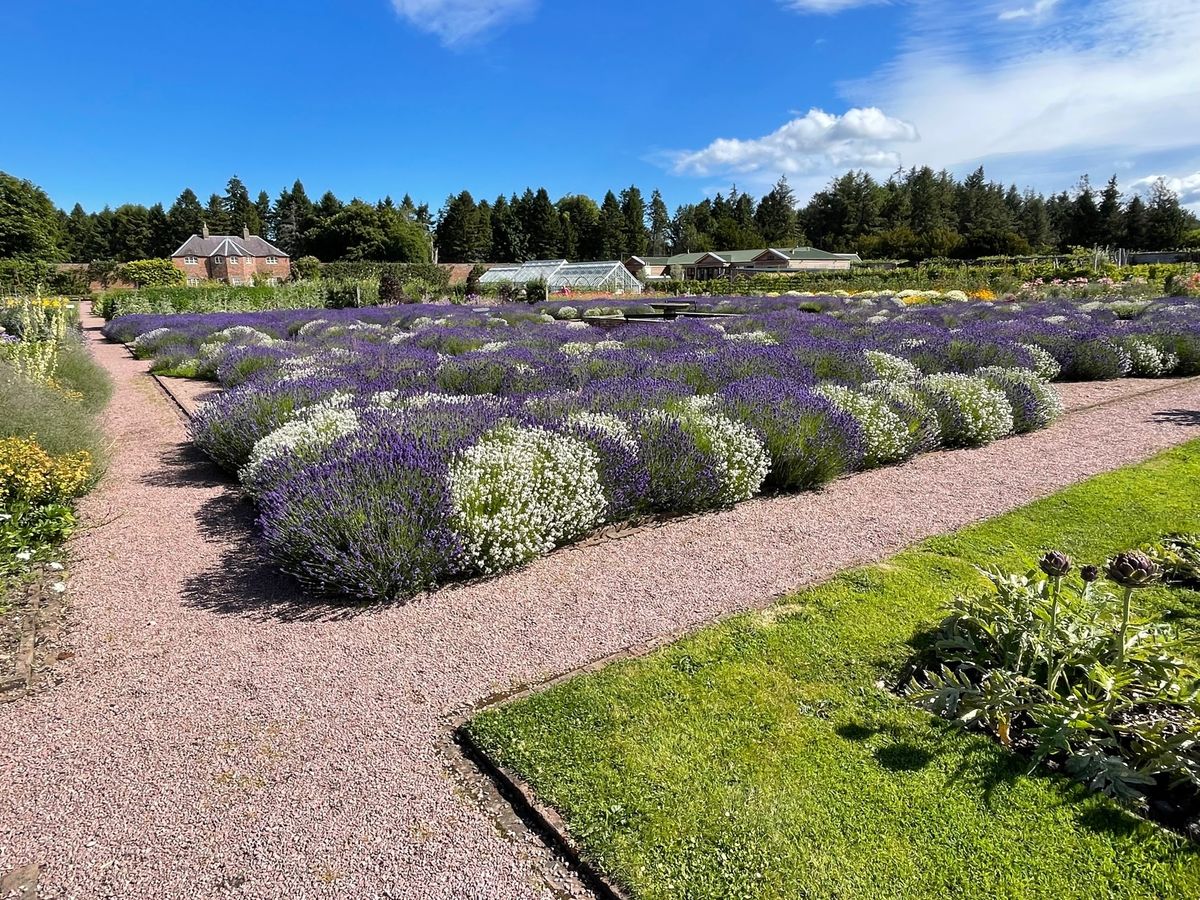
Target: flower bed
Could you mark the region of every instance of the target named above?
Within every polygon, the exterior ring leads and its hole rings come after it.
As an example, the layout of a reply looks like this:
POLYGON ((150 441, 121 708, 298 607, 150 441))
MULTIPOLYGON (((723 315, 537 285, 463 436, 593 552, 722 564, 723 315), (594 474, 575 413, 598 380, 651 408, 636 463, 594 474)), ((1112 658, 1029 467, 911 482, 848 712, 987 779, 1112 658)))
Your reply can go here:
POLYGON ((900 298, 720 298, 696 309, 711 318, 634 321, 654 311, 641 303, 507 306, 475 311, 440 307, 291 311, 238 315, 121 317, 105 329, 159 371, 213 377, 229 389, 202 408, 192 426, 193 439, 217 462, 239 476, 258 505, 265 540, 281 566, 317 592, 354 598, 401 600, 453 577, 500 573, 608 523, 718 509, 770 490, 803 490, 853 470, 896 462, 928 449, 973 446, 1048 424, 1061 410, 1049 381, 1200 373, 1200 308, 1182 300, 1084 305, 960 303, 912 306, 900 298))

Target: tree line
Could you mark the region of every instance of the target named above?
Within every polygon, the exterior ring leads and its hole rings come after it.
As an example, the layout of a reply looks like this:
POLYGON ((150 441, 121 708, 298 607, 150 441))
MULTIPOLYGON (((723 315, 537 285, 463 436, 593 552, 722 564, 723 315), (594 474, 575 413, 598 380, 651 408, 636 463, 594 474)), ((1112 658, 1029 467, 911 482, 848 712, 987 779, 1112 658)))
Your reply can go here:
POLYGON ((88 213, 78 203, 67 213, 34 184, 0 172, 0 258, 86 261, 165 257, 206 224, 212 234, 260 233, 293 257, 314 256, 323 261, 353 260, 429 262, 435 248, 440 262, 518 262, 538 258, 623 259, 633 255, 665 256, 676 253, 809 245, 836 252, 857 252, 865 258, 918 259, 1025 255, 1062 252, 1077 246, 1156 250, 1200 245, 1200 222, 1160 179, 1146 195, 1123 193, 1115 176, 1097 190, 1086 175, 1071 189, 1048 195, 988 180, 982 167, 961 180, 944 170, 918 167, 897 171, 883 183, 863 171, 847 172, 801 206, 784 177, 759 199, 735 188, 670 212, 658 189, 647 198, 637 186, 607 192, 600 203, 583 194, 569 194, 553 202, 545 187, 477 201, 468 190, 448 197, 436 215, 406 194, 398 204, 389 196, 372 204, 357 198, 344 202, 329 190, 314 203, 299 180, 273 198, 264 190, 254 197, 236 175, 204 202, 188 187, 169 206, 129 204, 88 213))
POLYGON ((1060 253, 1076 246, 1160 250, 1200 245, 1200 222, 1160 179, 1146 196, 1123 194, 1115 176, 1097 191, 1085 174, 1074 188, 1047 196, 988 180, 982 167, 960 181, 948 172, 922 167, 897 172, 882 183, 863 171, 847 172, 800 207, 785 177, 760 199, 735 188, 697 203, 679 206, 671 216, 657 189, 647 202, 637 186, 606 194, 601 204, 583 195, 567 195, 554 204, 545 190, 477 202, 468 191, 448 197, 437 218, 436 240, 442 262, 521 261, 532 258, 623 259, 633 255, 663 256, 678 253, 803 245, 879 259, 972 258, 1060 253))

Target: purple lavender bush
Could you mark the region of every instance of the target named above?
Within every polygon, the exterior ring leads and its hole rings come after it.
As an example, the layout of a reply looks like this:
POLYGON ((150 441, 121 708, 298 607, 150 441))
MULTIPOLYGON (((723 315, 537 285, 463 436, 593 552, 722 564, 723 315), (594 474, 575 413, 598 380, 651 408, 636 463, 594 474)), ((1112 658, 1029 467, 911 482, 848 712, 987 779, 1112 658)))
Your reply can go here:
POLYGON ((316 461, 262 496, 258 523, 267 546, 283 571, 294 576, 306 589, 320 595, 371 601, 405 601, 462 573, 467 565, 464 542, 452 526, 446 456, 410 434, 379 432, 373 445, 365 448, 354 441, 336 442, 316 461))

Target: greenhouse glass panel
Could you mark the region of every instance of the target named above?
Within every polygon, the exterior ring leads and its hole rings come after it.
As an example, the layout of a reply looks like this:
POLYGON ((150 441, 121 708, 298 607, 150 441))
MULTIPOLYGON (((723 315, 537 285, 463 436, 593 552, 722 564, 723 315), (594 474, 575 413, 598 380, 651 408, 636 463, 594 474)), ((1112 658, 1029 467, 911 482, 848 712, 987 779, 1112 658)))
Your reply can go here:
POLYGON ((527 283, 531 281, 542 279, 550 283, 558 271, 567 264, 566 260, 538 260, 526 262, 520 266, 514 278, 519 283, 527 283))
POLYGON ((511 266, 507 267, 493 267, 481 275, 479 281, 480 284, 493 284, 512 281, 519 267, 511 266))

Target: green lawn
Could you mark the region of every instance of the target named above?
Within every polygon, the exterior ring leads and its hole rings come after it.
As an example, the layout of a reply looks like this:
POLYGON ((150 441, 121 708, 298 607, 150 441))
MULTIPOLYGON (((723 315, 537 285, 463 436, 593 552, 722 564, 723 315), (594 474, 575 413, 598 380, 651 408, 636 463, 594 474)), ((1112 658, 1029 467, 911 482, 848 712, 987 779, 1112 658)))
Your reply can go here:
MULTIPOLYGON (((881 678, 889 685, 911 652, 913 639, 940 619, 941 607, 957 591, 982 582, 971 565, 993 563, 1028 569, 1043 548, 1060 547, 1080 561, 1094 561, 1170 530, 1200 531, 1200 441, 1136 466, 1100 477, 986 523, 924 542, 880 564, 848 571, 825 585, 798 593, 766 613, 740 616, 639 660, 617 664, 475 718, 468 727, 477 741, 533 785, 539 796, 562 812, 589 859, 639 898, 1003 898, 1200 897, 1200 849, 1133 817, 1064 777, 1026 774, 1028 766, 988 738, 949 727, 877 686, 881 678)), ((1200 593, 1184 591, 1140 591, 1138 601, 1194 633, 1200 613, 1200 593)))

